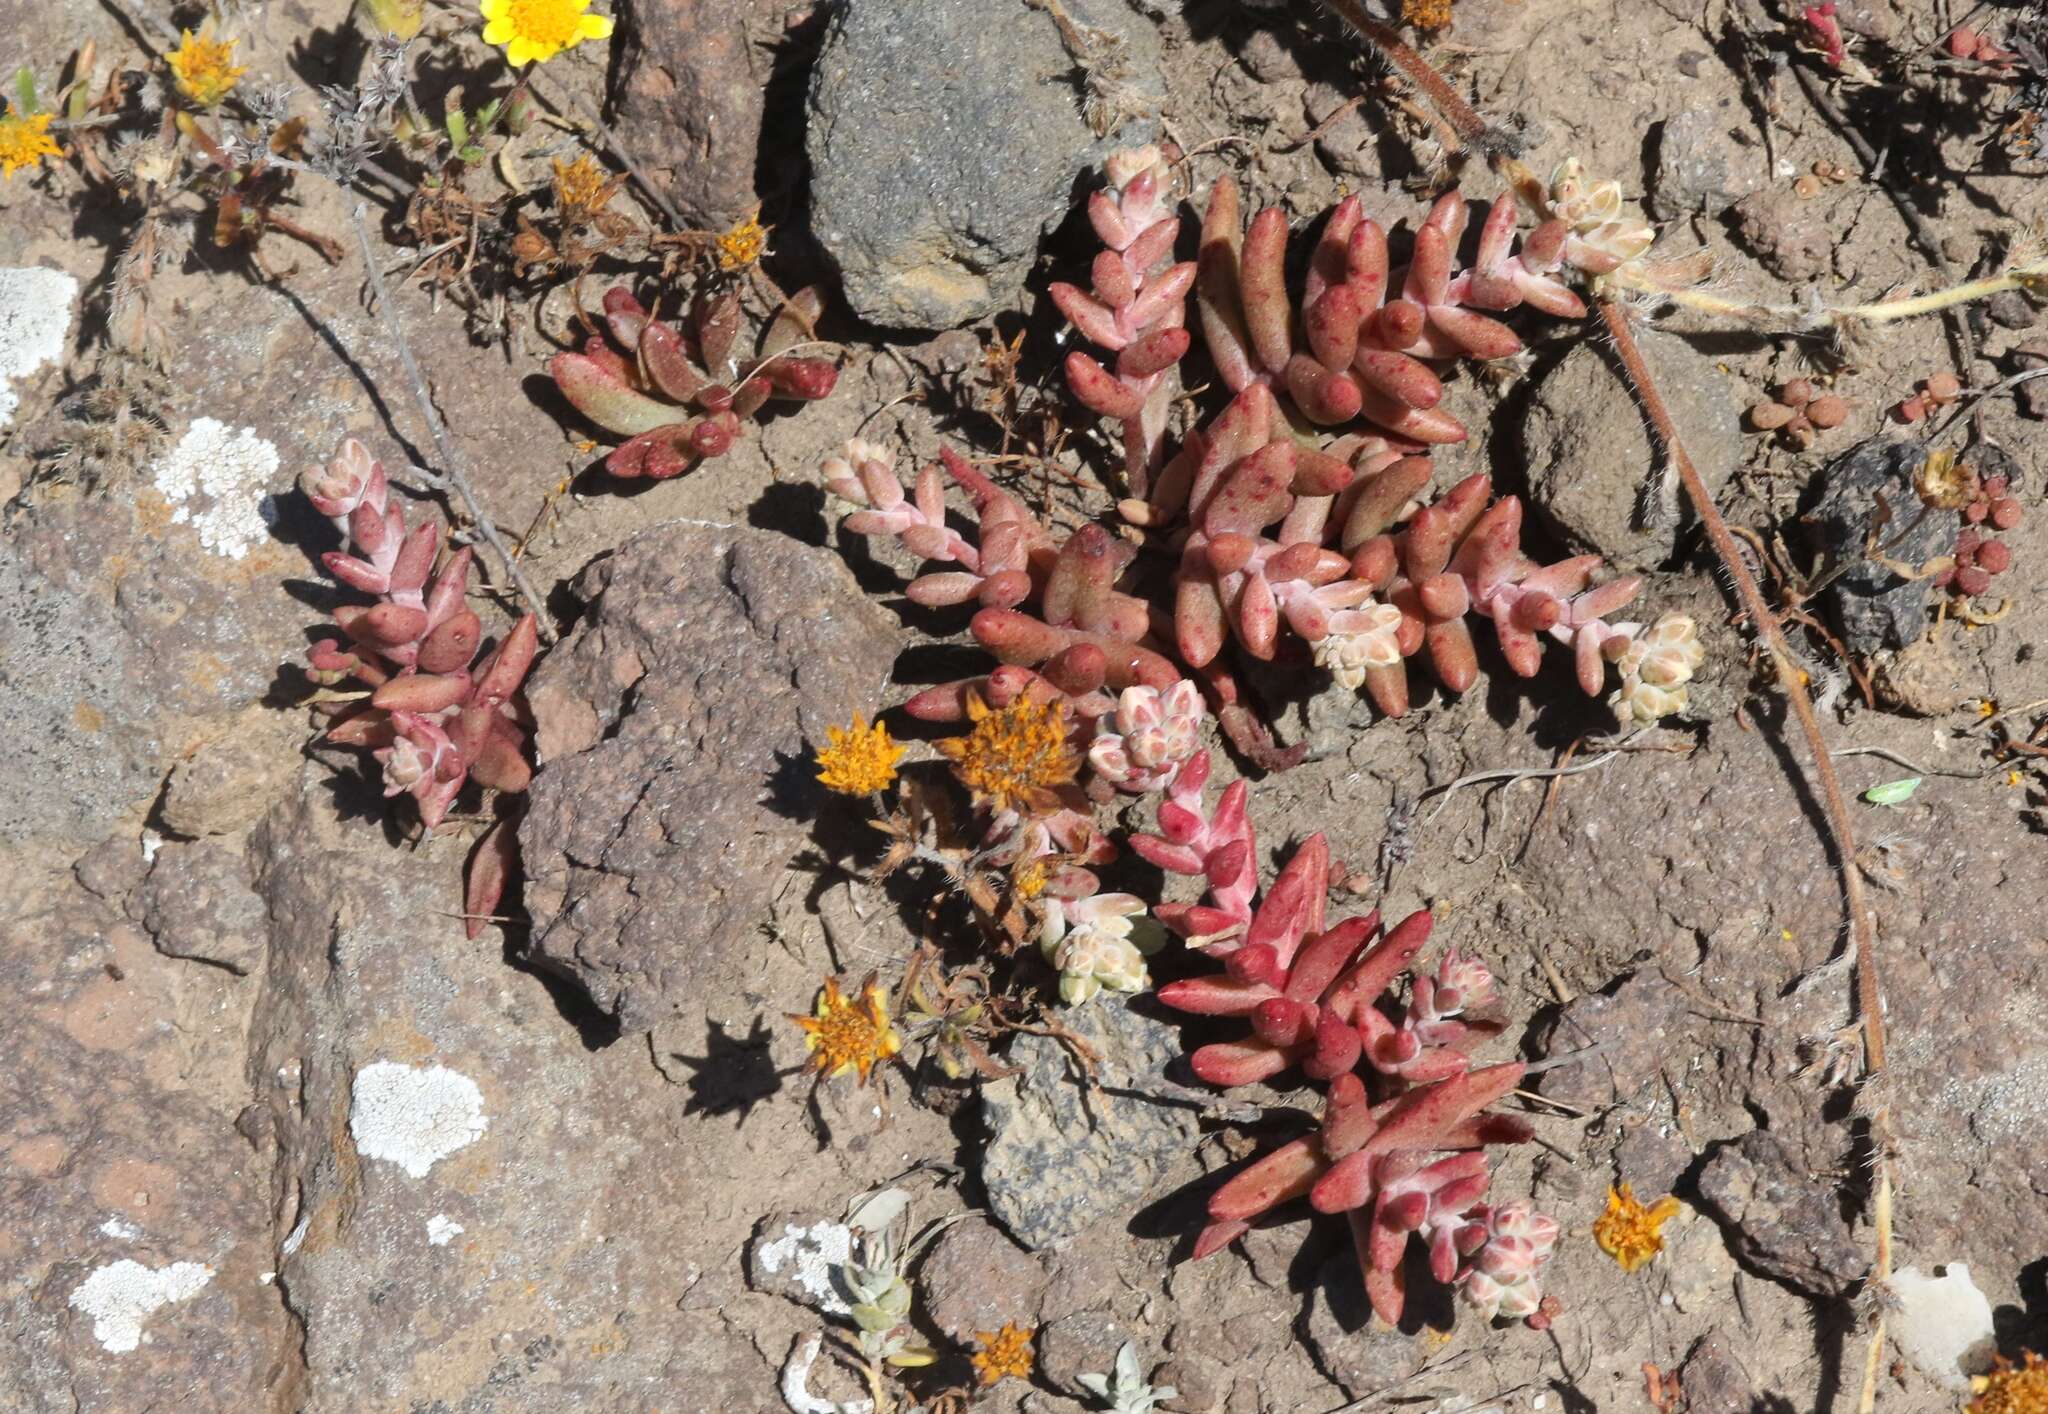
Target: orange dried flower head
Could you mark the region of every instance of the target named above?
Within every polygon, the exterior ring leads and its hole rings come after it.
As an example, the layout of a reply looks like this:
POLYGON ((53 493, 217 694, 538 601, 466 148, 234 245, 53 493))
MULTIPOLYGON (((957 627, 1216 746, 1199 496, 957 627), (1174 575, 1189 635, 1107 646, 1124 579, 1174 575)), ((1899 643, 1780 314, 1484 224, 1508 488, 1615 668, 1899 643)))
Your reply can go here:
POLYGON ((1057 804, 1057 789, 1074 781, 1079 767, 1079 755, 1069 747, 1064 702, 1034 702, 1022 696, 1000 711, 989 708, 978 695, 970 694, 966 704, 973 727, 966 735, 935 742, 936 749, 952 761, 955 773, 979 803, 985 802, 998 811, 1043 812, 1057 804))
POLYGON ((878 721, 870 728, 863 716, 856 716, 850 728, 827 727, 829 745, 817 750, 819 770, 817 779, 829 789, 843 794, 864 795, 879 792, 895 780, 899 761, 908 749, 892 740, 883 724, 878 721))
POLYGON ((828 1080, 855 1069, 864 1084, 875 1066, 898 1054, 902 1044, 873 975, 864 981, 858 999, 843 995, 836 977, 827 978, 811 1016, 790 1015, 806 1033, 806 1046, 809 1053, 808 1068, 828 1080))
POLYGON ((1402 9, 1403 21, 1418 28, 1429 30, 1441 29, 1448 26, 1452 19, 1452 0, 1403 0, 1402 9))
POLYGON ((1013 1322, 1006 1322, 999 1330, 992 1332, 976 1332, 975 1338, 982 1348, 970 1358, 979 1384, 986 1389, 1006 1378, 1028 1379, 1033 1362, 1032 1331, 1013 1322))
POLYGON ((1630 1184, 1624 1183, 1617 1189, 1611 1187, 1605 1213, 1594 1223, 1593 1232, 1597 1245, 1617 1262, 1625 1272, 1633 1272, 1656 1256, 1663 1248, 1661 1227, 1679 1212, 1681 1205, 1676 1198, 1668 1196, 1647 1207, 1635 1199, 1630 1184))
POLYGON ((618 188, 619 181, 613 178, 586 153, 578 156, 572 163, 565 163, 557 159, 552 162, 554 194, 557 208, 566 214, 589 215, 606 205, 618 188))
POLYGON ((715 244, 720 268, 726 271, 734 271, 756 264, 764 254, 767 232, 758 219, 758 212, 749 215, 717 239, 715 244))
POLYGON ((2025 1354, 2023 1366, 2015 1367, 2001 1357, 1994 1374, 1974 1378, 1971 1385, 1976 1397, 1967 1408, 1966 1414, 2048 1414, 2048 1361, 2030 1351, 2025 1354))

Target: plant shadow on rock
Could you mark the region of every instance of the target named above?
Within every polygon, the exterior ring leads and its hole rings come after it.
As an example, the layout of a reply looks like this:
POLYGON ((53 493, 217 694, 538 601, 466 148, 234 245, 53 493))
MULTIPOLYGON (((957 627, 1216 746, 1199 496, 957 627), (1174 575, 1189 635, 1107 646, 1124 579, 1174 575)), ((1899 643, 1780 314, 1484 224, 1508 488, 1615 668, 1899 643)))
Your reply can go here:
POLYGON ((780 1093, 786 1075, 773 1064, 770 1032, 765 1017, 755 1016, 745 1036, 731 1035, 720 1021, 705 1020, 704 1054, 696 1057, 663 1045, 654 1032, 655 1064, 674 1080, 671 1064, 687 1073, 681 1081, 688 1095, 683 1111, 685 1116, 700 1115, 715 1117, 738 1114, 738 1127, 743 1127, 758 1104, 780 1093))

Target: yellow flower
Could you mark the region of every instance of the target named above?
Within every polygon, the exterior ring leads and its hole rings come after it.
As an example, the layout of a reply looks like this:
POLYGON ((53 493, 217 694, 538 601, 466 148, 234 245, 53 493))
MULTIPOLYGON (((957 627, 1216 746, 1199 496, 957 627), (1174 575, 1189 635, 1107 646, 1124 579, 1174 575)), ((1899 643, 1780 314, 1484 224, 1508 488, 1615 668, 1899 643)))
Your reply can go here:
POLYGON ((509 64, 518 69, 530 62, 543 62, 587 39, 602 39, 611 36, 615 22, 608 16, 585 14, 589 0, 481 0, 480 11, 487 23, 482 37, 487 43, 504 47, 509 64))
POLYGON ((733 226, 729 231, 717 238, 716 246, 720 268, 731 272, 757 263, 765 251, 766 231, 758 221, 758 213, 753 213, 733 226))
POLYGON ((53 115, 46 113, 23 116, 10 102, 4 118, 0 118, 0 177, 11 177, 16 168, 24 166, 37 167, 45 156, 62 156, 61 150, 47 131, 53 115))
POLYGON ((1676 1198, 1668 1196, 1647 1208, 1634 1198, 1630 1184, 1622 1183, 1618 1189, 1610 1188, 1607 1209, 1594 1225, 1593 1234, 1599 1247, 1616 1260, 1625 1272, 1633 1272, 1653 1258, 1663 1247, 1660 1228, 1679 1212, 1681 1205, 1676 1198))
POLYGON ((1064 702, 1034 702, 1022 696, 1000 711, 990 709, 977 694, 970 693, 967 700, 968 715, 975 725, 967 735, 938 741, 934 746, 954 763, 955 773, 980 802, 985 801, 999 811, 1017 810, 1029 813, 1051 809, 1057 802, 1054 790, 1075 780, 1080 757, 1069 748, 1064 702))
POLYGON ((857 715, 849 728, 827 727, 829 745, 816 751, 819 769, 817 779, 830 790, 851 795, 864 795, 881 791, 896 779, 898 762, 908 749, 893 742, 883 724, 878 721, 870 728, 864 717, 857 715))
POLYGON ((1974 1377, 1970 1385, 1976 1396, 1964 1414, 2048 1414, 2048 1363, 2035 1353, 2026 1352, 2023 1367, 2014 1368, 2001 1357, 1998 1361, 1999 1368, 1991 1375, 1974 1377))
POLYGON ((864 1084, 874 1066, 898 1053, 902 1042, 889 1016, 880 991, 872 975, 864 983, 858 1000, 849 999, 842 993, 836 977, 826 979, 812 1016, 790 1016, 805 1032, 810 1068, 828 1080, 855 1068, 864 1084))
POLYGON ((215 107, 232 92, 248 69, 232 64, 236 40, 216 41, 209 21, 196 36, 191 30, 183 30, 181 46, 166 56, 178 91, 195 104, 207 108, 215 107))
POLYGON ((985 1388, 995 1385, 1005 1378, 1028 1378, 1033 1360, 1031 1331, 1008 1321, 996 1332, 976 1332, 974 1337, 983 1348, 971 1357, 971 1362, 976 1371, 978 1383, 985 1388))

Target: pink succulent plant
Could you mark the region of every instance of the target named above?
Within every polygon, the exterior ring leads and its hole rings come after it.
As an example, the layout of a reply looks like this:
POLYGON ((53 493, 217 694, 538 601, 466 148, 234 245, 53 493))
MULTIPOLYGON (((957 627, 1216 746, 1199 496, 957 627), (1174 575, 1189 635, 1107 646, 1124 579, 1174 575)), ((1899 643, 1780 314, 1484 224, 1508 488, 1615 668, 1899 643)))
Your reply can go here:
POLYGON ((1121 790, 1138 795, 1162 789, 1201 746, 1203 725, 1209 715, 1194 682, 1183 678, 1164 689, 1137 683, 1123 690, 1113 711, 1099 718, 1096 738, 1089 744, 1089 762, 1098 775, 1121 790))
POLYGON ((548 365, 551 377, 576 409, 605 431, 626 439, 605 458, 608 471, 622 478, 669 479, 731 449, 744 424, 771 399, 811 401, 831 395, 839 370, 830 359, 786 355, 784 351, 810 339, 823 302, 815 290, 800 290, 771 319, 756 357, 743 366, 734 351, 740 325, 738 293, 698 294, 688 320, 679 326, 656 318, 624 287, 613 287, 603 298, 604 324, 609 338, 593 334, 582 351, 557 354, 548 365))
POLYGON ((1087 214, 1105 248, 1093 261, 1090 291, 1065 282, 1053 282, 1048 293, 1069 321, 1094 344, 1117 356, 1111 369, 1081 350, 1068 355, 1065 369, 1074 395, 1092 411, 1121 422, 1129 495, 1143 499, 1163 458, 1168 408, 1178 384, 1173 372, 1191 344, 1185 324, 1185 299, 1196 278, 1195 262, 1173 263, 1172 254, 1181 226, 1168 198, 1170 170, 1156 147, 1114 153, 1105 164, 1110 186, 1091 195, 1087 214))
MULTIPOLYGON (((441 825, 468 780, 507 794, 524 791, 532 776, 526 756, 527 724, 519 692, 538 649, 538 621, 528 613, 479 661, 482 622, 464 601, 473 551, 457 548, 434 574, 440 543, 440 526, 426 521, 408 531, 383 469, 359 441, 348 439, 330 464, 302 475, 301 487, 318 510, 345 529, 350 549, 323 554, 323 563, 339 582, 376 597, 376 603, 340 605, 333 614, 343 637, 319 639, 308 651, 313 680, 331 686, 352 679, 369 689, 365 700, 321 704, 333 718, 325 737, 335 743, 369 748, 382 767, 386 796, 412 795, 429 832, 441 825)), ((498 904, 511 870, 507 823, 500 819, 472 861, 466 929, 473 938, 498 904)))

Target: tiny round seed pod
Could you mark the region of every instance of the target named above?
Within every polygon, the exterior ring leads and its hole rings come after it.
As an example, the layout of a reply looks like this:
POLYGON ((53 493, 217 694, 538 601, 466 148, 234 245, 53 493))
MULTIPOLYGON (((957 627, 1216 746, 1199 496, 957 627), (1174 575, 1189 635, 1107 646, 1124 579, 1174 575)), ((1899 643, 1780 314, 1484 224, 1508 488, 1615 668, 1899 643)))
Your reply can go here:
POLYGON ((1974 556, 1977 550, 1984 540, 1982 533, 1972 528, 1965 528, 1958 533, 1955 552, 1959 561, 1969 562, 1974 556))
POLYGON ((1915 423, 1925 417, 1927 412, 1927 404, 1921 396, 1915 396, 1903 400, 1895 410, 1900 421, 1907 424, 1915 423))
POLYGON ((1816 434, 1810 422, 1802 416, 1787 424, 1781 431, 1781 436, 1789 447, 1802 451, 1811 446, 1816 434))
POLYGON ((2022 507, 2016 499, 2009 497, 2002 497, 1990 503, 1989 518, 1991 525, 2000 530, 2011 530, 2021 523, 2023 516, 2022 507))
POLYGON ((1993 575, 2005 573, 2011 566, 2011 551, 2003 541, 1988 540, 1979 546, 1975 556, 1975 566, 1993 575))
POLYGON ((1992 574, 1983 568, 1974 565, 1959 567, 1954 574, 1953 586, 1965 596, 1976 596, 1987 592, 1991 585, 1992 574))
POLYGON ((1815 399, 1804 409, 1808 420, 1817 428, 1828 429, 1841 425, 1848 415, 1848 406, 1845 400, 1836 395, 1828 394, 1815 399))
POLYGON ((1795 378, 1781 385, 1778 396, 1780 402, 1792 408, 1802 408, 1814 398, 1814 390, 1810 381, 1804 378, 1795 378))
POLYGON ((1795 195, 1803 199, 1810 199, 1818 195, 1822 188, 1822 182, 1812 174, 1807 174, 1799 177, 1794 184, 1795 195))
POLYGON ((1784 427, 1795 415, 1794 409, 1778 402, 1762 402, 1751 407, 1748 411, 1748 417, 1753 428, 1759 431, 1774 431, 1784 427))
POLYGON ((1994 501, 2007 495, 2010 480, 2004 476, 1991 476, 1983 479, 1982 488, 1986 497, 1994 501))
POLYGON ((1952 373, 1942 372, 1931 376, 1923 382, 1923 389, 1928 399, 1938 406, 1946 405, 1954 401, 1960 396, 1961 388, 1960 380, 1952 373))
POLYGON ((1985 501, 1975 501, 1963 508, 1962 515, 1965 521, 1971 524, 1980 524, 1986 519, 1990 509, 1985 501))

